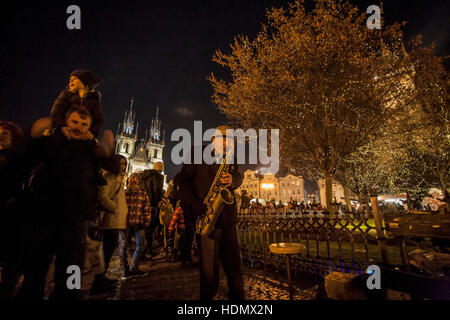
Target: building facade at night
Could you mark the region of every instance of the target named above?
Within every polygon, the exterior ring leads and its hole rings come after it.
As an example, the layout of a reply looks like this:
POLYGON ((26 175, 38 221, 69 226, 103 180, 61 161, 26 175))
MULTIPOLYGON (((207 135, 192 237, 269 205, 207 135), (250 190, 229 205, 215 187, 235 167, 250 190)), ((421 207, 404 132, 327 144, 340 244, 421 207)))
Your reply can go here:
POLYGON ((152 169, 155 162, 163 161, 163 150, 165 145, 164 140, 164 131, 161 137, 161 121, 158 115, 159 111, 159 107, 156 107, 156 115, 151 121, 149 130, 145 127, 144 137, 139 137, 139 122, 136 122, 136 114, 133 110, 134 99, 132 97, 129 109, 125 111, 123 122, 119 122, 115 138, 116 144, 115 149, 117 154, 123 155, 127 159, 128 163, 127 172, 132 173, 152 169))
POLYGON ((271 173, 268 173, 264 175, 258 175, 257 171, 248 170, 243 173, 243 181, 241 186, 236 191, 240 194, 241 190, 246 190, 251 199, 256 198, 268 201, 274 199, 283 203, 293 200, 297 200, 299 202, 303 201, 307 202, 308 198, 305 191, 305 186, 303 178, 289 174, 283 177, 279 177, 271 173))
MULTIPOLYGON (((242 184, 236 191, 239 195, 242 190, 246 190, 248 195, 252 199, 261 199, 268 201, 274 199, 283 203, 293 200, 300 202, 311 203, 315 201, 324 204, 326 199, 325 190, 325 180, 321 179, 317 181, 304 180, 301 176, 297 176, 293 174, 288 174, 285 176, 280 177, 270 173, 263 175, 259 175, 257 171, 247 170, 243 174, 243 180, 242 184)), ((344 189, 338 182, 333 180, 333 197, 338 202, 345 203, 344 189)))

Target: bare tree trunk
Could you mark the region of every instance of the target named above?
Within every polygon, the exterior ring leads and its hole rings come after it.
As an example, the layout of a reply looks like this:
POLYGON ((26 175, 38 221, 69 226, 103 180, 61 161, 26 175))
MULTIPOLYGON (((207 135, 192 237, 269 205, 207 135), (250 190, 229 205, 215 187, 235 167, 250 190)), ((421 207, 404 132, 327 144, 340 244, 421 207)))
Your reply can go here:
POLYGON ((363 203, 364 201, 363 196, 360 192, 358 195, 357 193, 358 206, 356 210, 356 217, 359 217, 359 219, 362 219, 363 211, 363 203))
POLYGON ((448 192, 446 182, 444 180, 442 172, 439 176, 440 183, 441 185, 441 189, 443 193, 444 199, 445 199, 448 192))
POLYGON ((349 194, 350 192, 349 188, 346 184, 344 187, 344 194, 347 208, 349 212, 352 212, 352 208, 349 194))
POLYGON ((411 210, 412 209, 412 205, 410 196, 408 192, 406 193, 407 201, 407 206, 408 210, 411 210))
POLYGON ((327 209, 329 212, 334 213, 335 210, 334 205, 331 205, 332 201, 332 177, 327 173, 325 177, 326 196, 326 204, 323 204, 327 209))
POLYGON ((362 195, 363 201, 365 205, 365 209, 367 217, 370 218, 370 199, 368 195, 368 193, 364 188, 363 191, 362 195))
POLYGON ((367 196, 366 205, 367 218, 370 218, 370 207, 369 203, 370 201, 368 197, 367 196))

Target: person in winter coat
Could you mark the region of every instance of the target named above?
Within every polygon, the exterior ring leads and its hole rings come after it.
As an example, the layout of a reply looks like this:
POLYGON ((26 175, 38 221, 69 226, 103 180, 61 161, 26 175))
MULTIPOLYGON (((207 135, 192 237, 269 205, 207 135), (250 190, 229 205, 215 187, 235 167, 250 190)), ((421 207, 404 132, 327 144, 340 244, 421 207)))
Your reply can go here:
POLYGON ((177 262, 179 259, 179 257, 181 246, 184 240, 184 234, 185 228, 183 212, 180 206, 180 201, 178 201, 176 207, 175 211, 169 226, 168 230, 171 234, 175 232, 174 246, 172 254, 173 262, 177 262))
POLYGON ((70 138, 70 134, 65 123, 65 116, 67 111, 72 107, 76 105, 86 107, 92 115, 92 124, 89 131, 95 138, 99 134, 103 126, 104 120, 101 102, 101 93, 94 90, 101 82, 100 77, 91 71, 78 69, 73 71, 70 75, 69 83, 65 89, 59 94, 52 107, 51 114, 52 123, 54 128, 63 128, 62 132, 67 136, 65 137, 70 138))
POLYGON ((240 208, 242 211, 243 209, 246 213, 250 205, 250 198, 246 190, 242 190, 241 193, 241 201, 240 208))
POLYGON ((83 140, 92 122, 92 115, 85 107, 75 106, 66 113, 66 125, 70 130, 73 136, 70 140, 58 129, 51 135, 36 139, 30 142, 27 152, 27 158, 34 167, 40 168, 30 180, 32 192, 29 199, 30 209, 26 218, 27 224, 26 236, 29 240, 25 249, 24 281, 18 298, 27 299, 43 299, 46 273, 54 255, 56 255, 55 270, 55 288, 51 297, 55 299, 81 299, 80 289, 69 289, 67 285, 69 266, 76 266, 83 270, 85 255, 86 239, 90 220, 95 217, 98 194, 98 187, 95 182, 99 164, 106 168, 112 152, 114 142, 112 132, 108 131, 104 135, 106 150, 94 140, 83 140))
POLYGON ((135 277, 140 277, 145 276, 149 273, 140 270, 139 267, 146 245, 145 233, 144 232, 145 228, 149 226, 151 219, 151 207, 149 198, 144 189, 140 185, 140 175, 135 173, 129 177, 129 183, 125 195, 128 209, 127 222, 127 228, 119 230, 119 253, 121 262, 122 274, 121 279, 124 280, 135 277), (128 239, 130 234, 134 235, 136 243, 136 247, 130 269, 128 263, 128 239))
MULTIPOLYGON (((224 205, 221 213, 218 218, 210 235, 203 237, 197 234, 197 242, 199 246, 200 259, 199 263, 200 279, 200 300, 212 300, 217 293, 219 282, 219 268, 221 264, 227 279, 230 300, 243 300, 244 296, 241 253, 236 229, 237 219, 237 206, 234 198, 233 203, 224 205)), ((196 222, 198 217, 202 217, 206 210, 204 201, 215 178, 220 165, 219 163, 208 164, 204 162, 195 165, 193 160, 195 152, 204 152, 206 146, 193 146, 190 156, 192 160, 188 163, 184 163, 181 172, 181 207, 183 211, 186 227, 186 240, 181 252, 182 267, 189 267, 193 265, 190 255, 192 242, 196 229, 196 222)), ((233 195, 235 190, 242 184, 243 177, 236 164, 229 164, 228 171, 221 176, 219 181, 223 187, 228 188, 233 195)), ((225 157, 226 147, 230 147, 234 142, 234 136, 227 136, 227 132, 230 128, 226 126, 218 126, 216 130, 216 136, 222 136, 221 140, 212 138, 217 157, 225 157)))
POLYGON ((103 176, 107 184, 99 188, 99 204, 101 208, 100 221, 101 219, 101 228, 103 232, 103 244, 105 271, 102 274, 96 275, 90 292, 94 294, 107 292, 115 288, 117 281, 106 277, 106 273, 108 269, 113 254, 118 242, 119 231, 127 229, 127 219, 128 209, 125 196, 125 179, 126 175, 127 161, 124 156, 115 154, 114 159, 115 168, 110 172, 106 171, 103 176))
POLYGON ((23 160, 24 147, 25 139, 22 130, 16 125, 10 122, 4 121, 0 121, 0 263, 2 270, 0 285, 0 300, 12 299, 14 289, 20 274, 21 260, 21 251, 23 243, 21 233, 21 210, 20 206, 22 194, 21 189, 26 173, 24 169, 23 160))
POLYGON ((152 217, 150 226, 146 230, 145 235, 146 233, 147 246, 146 251, 152 256, 157 256, 152 250, 153 240, 156 235, 157 240, 162 247, 164 245, 163 240, 160 235, 162 227, 159 218, 159 205, 163 195, 163 191, 164 177, 161 172, 164 170, 163 162, 156 162, 152 170, 145 170, 141 175, 142 181, 144 185, 145 190, 149 198, 150 198, 151 206, 157 209, 152 212, 152 217))

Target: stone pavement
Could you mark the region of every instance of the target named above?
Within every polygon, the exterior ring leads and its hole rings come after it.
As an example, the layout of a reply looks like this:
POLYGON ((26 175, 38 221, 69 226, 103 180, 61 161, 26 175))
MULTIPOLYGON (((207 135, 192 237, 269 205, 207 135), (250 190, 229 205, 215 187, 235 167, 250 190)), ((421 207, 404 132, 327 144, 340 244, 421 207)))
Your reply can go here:
MULTIPOLYGON (((189 269, 181 269, 181 263, 168 262, 162 257, 153 261, 145 261, 141 267, 145 271, 150 270, 149 276, 124 280, 120 280, 120 271, 119 258, 116 253, 112 260, 107 276, 114 279, 119 279, 119 283, 114 292, 98 295, 91 295, 86 291, 83 298, 87 300, 199 300, 199 276, 197 268, 189 269)), ((286 274, 244 266, 244 286, 248 300, 289 300, 289 295, 286 274)), ((302 275, 295 278, 295 290, 294 300, 316 300, 319 295, 318 281, 312 276, 302 275)), ((218 293, 214 299, 218 300, 227 300, 227 290, 226 277, 221 269, 221 279, 218 293)))

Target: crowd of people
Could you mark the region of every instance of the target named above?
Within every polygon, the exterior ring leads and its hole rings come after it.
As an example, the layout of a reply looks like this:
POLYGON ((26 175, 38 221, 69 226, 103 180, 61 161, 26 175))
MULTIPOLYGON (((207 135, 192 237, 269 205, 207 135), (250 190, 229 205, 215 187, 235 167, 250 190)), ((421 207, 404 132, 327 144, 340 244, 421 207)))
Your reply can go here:
MULTIPOLYGON (((264 201, 264 204, 257 199, 253 199, 248 196, 248 192, 246 190, 242 190, 240 196, 238 197, 240 203, 239 207, 242 212, 258 213, 265 212, 277 212, 304 211, 308 210, 321 211, 325 211, 328 209, 319 202, 315 201, 305 203, 305 201, 299 201, 296 199, 292 199, 284 203, 280 201, 276 201, 273 197, 270 201, 264 201)), ((336 203, 337 209, 341 210, 345 210, 342 203, 336 203)))
MULTIPOLYGON (((292 199, 284 203, 276 200, 272 198, 270 201, 264 201, 264 203, 257 199, 250 199, 246 190, 241 190, 241 194, 238 198, 240 211, 242 213, 258 214, 300 212, 312 212, 310 211, 320 212, 327 211, 327 207, 315 200, 306 202, 304 201, 299 201, 296 199, 292 199)), ((329 205, 334 207, 334 212, 342 214, 350 214, 354 217, 357 218, 363 215, 371 216, 370 211, 367 215, 367 206, 360 203, 351 202, 351 212, 344 202, 337 202, 336 197, 329 205)))
MULTIPOLYGON (((27 133, 16 124, 0 120, 0 264, 1 270, 0 299, 43 299, 49 265, 54 261, 54 288, 49 299, 81 299, 81 290, 67 285, 68 271, 73 265, 83 269, 86 265, 89 242, 101 243, 101 270, 96 273, 91 289, 92 294, 114 290, 119 280, 106 277, 113 253, 118 248, 122 273, 120 280, 147 276, 148 272, 139 268, 144 258, 151 259, 161 254, 155 248, 162 247, 170 261, 180 261, 183 268, 200 267, 200 299, 212 299, 217 291, 220 259, 229 283, 230 299, 244 299, 240 254, 236 231, 237 203, 225 206, 210 236, 201 238, 195 231, 197 219, 203 215, 206 209, 204 198, 214 180, 219 164, 186 164, 170 183, 167 192, 163 191, 163 162, 154 162, 153 169, 128 175, 126 158, 114 152, 114 136, 110 130, 105 130, 100 138, 104 120, 101 95, 97 88, 102 79, 90 70, 76 70, 71 73, 68 84, 53 103, 49 117, 38 119, 27 133), (198 248, 201 263, 192 262, 192 249, 194 241, 198 248), (130 262, 127 254, 132 240, 136 248, 130 262), (19 287, 17 282, 22 275, 23 281, 19 287)), ((234 190, 240 186, 243 178, 235 165, 219 179, 224 187, 234 190)), ((233 139, 224 139, 221 151, 233 139)), ((227 129, 219 127, 217 131, 224 135, 227 129)))
MULTIPOLYGON (((246 190, 242 190, 238 198, 240 211, 243 213, 277 213, 315 211, 327 211, 327 207, 323 206, 320 202, 314 201, 306 203, 295 199, 283 203, 274 199, 262 202, 257 199, 250 198, 246 190)), ((411 201, 411 208, 409 209, 407 201, 395 202, 391 202, 379 201, 379 208, 382 213, 387 213, 398 214, 405 213, 409 210, 416 210, 427 211, 433 213, 448 213, 449 202, 448 195, 442 199, 438 199, 441 205, 435 205, 435 209, 429 204, 425 205, 416 200, 411 201)), ((365 204, 351 200, 351 209, 350 211, 344 202, 338 202, 333 198, 333 202, 329 205, 334 206, 335 212, 350 214, 354 217, 359 217, 363 215, 372 216, 370 203, 365 204)))
POLYGON ((103 114, 101 104, 101 95, 96 89, 102 80, 90 70, 75 70, 70 76, 68 85, 58 96, 50 111, 50 117, 38 119, 29 132, 25 133, 15 124, 4 121, 0 121, 0 172, 2 184, 1 197, 1 238, 2 247, 0 251, 2 266, 1 297, 6 298, 11 297, 19 277, 23 273, 24 279, 17 297, 25 299, 38 299, 43 297, 46 273, 54 255, 56 257, 55 288, 52 294, 54 299, 75 298, 80 294, 77 290, 70 290, 66 283, 68 266, 83 266, 86 240, 90 221, 95 217, 98 200, 98 187, 106 182, 101 173, 101 168, 115 171, 112 154, 114 139, 112 132, 106 130, 100 142, 96 138, 103 125, 103 114))
MULTIPOLYGON (((114 251, 118 248, 123 281, 136 277, 146 277, 150 272, 140 269, 143 259, 152 259, 163 253, 171 262, 181 262, 181 268, 198 267, 200 275, 200 299, 212 300, 218 289, 220 264, 227 278, 230 299, 244 300, 241 254, 236 230, 238 205, 241 211, 253 212, 294 211, 326 211, 326 207, 315 201, 308 203, 292 200, 284 204, 273 200, 263 204, 250 198, 244 190, 239 197, 234 191, 240 187, 243 178, 237 165, 229 165, 226 171, 216 180, 220 162, 194 164, 193 160, 183 165, 164 192, 163 162, 155 162, 152 169, 128 175, 126 158, 114 152, 114 134, 107 129, 99 139, 104 120, 100 92, 96 89, 102 80, 90 70, 76 70, 71 73, 67 87, 59 94, 50 111, 49 117, 38 119, 27 133, 17 125, 7 121, 0 121, 0 264, 1 270, 0 299, 43 299, 47 275, 51 262, 55 263, 54 281, 55 287, 49 299, 81 299, 81 290, 67 285, 69 267, 76 266, 83 270, 86 266, 88 246, 91 242, 101 243, 101 264, 90 289, 93 294, 115 290, 118 280, 106 277, 114 251), (230 189, 234 202, 225 204, 210 234, 201 237, 197 231, 197 223, 212 204, 205 201, 214 181, 220 181, 221 187, 230 189), (198 248, 199 263, 192 261, 192 247, 198 248), (128 256, 128 249, 134 247, 132 258, 128 256), (17 293, 18 282, 22 275, 23 280, 17 293)), ((228 126, 220 126, 215 130, 223 139, 212 139, 218 159, 224 157, 228 145, 234 143, 234 137, 226 135, 228 126)), ((334 200, 335 210, 348 211, 346 206, 334 200)), ((191 158, 196 150, 203 154, 205 146, 200 150, 192 149, 191 158)), ((353 213, 359 212, 360 207, 352 208, 353 213)))

